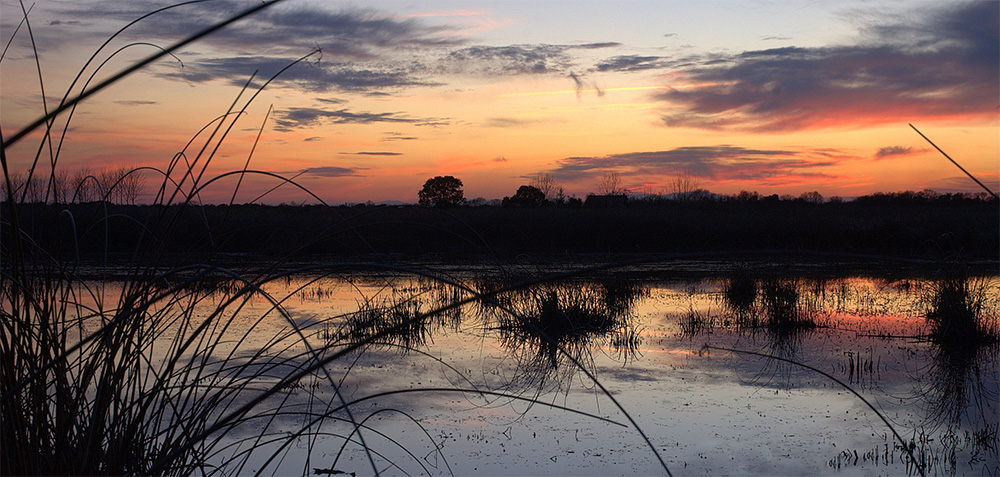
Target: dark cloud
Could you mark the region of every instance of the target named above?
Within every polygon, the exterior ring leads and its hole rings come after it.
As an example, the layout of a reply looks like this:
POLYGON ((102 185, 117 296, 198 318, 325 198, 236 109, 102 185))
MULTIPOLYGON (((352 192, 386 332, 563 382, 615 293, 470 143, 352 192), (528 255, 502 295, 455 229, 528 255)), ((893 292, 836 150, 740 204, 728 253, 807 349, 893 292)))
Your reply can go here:
POLYGON ((348 101, 336 98, 326 98, 318 97, 314 100, 324 103, 329 104, 343 104, 347 102, 348 101))
MULTIPOLYGON (((427 79, 436 74, 456 74, 480 76, 530 75, 566 72, 572 61, 568 51, 612 48, 621 45, 616 42, 598 42, 575 45, 532 44, 499 46, 464 46, 466 41, 455 34, 456 28, 434 24, 418 18, 399 18, 373 9, 329 7, 322 2, 305 3, 288 2, 248 17, 198 42, 199 58, 185 59, 183 68, 165 64, 158 67, 161 75, 193 82, 223 80, 242 85, 253 72, 265 80, 299 56, 319 48, 321 61, 312 61, 308 68, 300 64, 278 77, 277 84, 294 86, 312 92, 338 91, 377 94, 387 89, 442 85, 427 79)), ((122 38, 169 44, 205 28, 249 7, 245 0, 214 0, 207 2, 182 6, 158 13, 131 27, 122 38)), ((90 2, 65 6, 59 14, 77 21, 111 21, 123 25, 161 6, 154 3, 140 0, 135 2, 90 2)), ((107 35, 93 29, 87 35, 107 35)))
POLYGON ((572 63, 566 51, 568 46, 542 44, 542 45, 478 46, 473 46, 452 51, 444 58, 438 67, 441 72, 491 76, 499 76, 529 74, 544 74, 563 71, 572 63))
POLYGON ((324 177, 341 177, 360 176, 359 171, 364 169, 339 167, 335 166, 325 166, 321 167, 308 168, 302 171, 303 174, 308 175, 324 177))
POLYGON ((761 131, 787 131, 843 125, 859 126, 912 121, 916 118, 995 118, 1000 88, 1000 27, 1000 3, 991 1, 947 5, 940 10, 921 13, 922 17, 896 23, 866 27, 862 42, 855 45, 821 48, 788 47, 746 52, 726 58, 714 58, 683 70, 686 81, 698 87, 667 90, 657 96, 685 110, 662 115, 665 125, 718 129, 739 129, 761 131))
MULTIPOLYGON (((288 2, 265 10, 231 25, 201 41, 205 44, 243 51, 256 51, 271 54, 301 54, 317 46, 330 56, 358 59, 373 59, 381 56, 384 49, 413 49, 461 45, 448 27, 432 26, 414 19, 399 19, 372 9, 325 9, 323 3, 288 2)), ((217 0, 173 8, 150 17, 130 28, 127 34, 145 41, 166 40, 177 40, 230 17, 235 13, 249 9, 253 4, 238 0, 217 0)), ((88 2, 84 4, 72 3, 59 13, 75 20, 115 20, 123 24, 159 8, 163 4, 141 1, 124 2, 88 2)))
POLYGON ((362 151, 354 153, 354 155, 371 156, 402 156, 402 153, 394 152, 367 151, 362 151))
POLYGON ((657 56, 621 55, 606 59, 596 64, 594 69, 601 72, 616 71, 637 71, 662 68, 670 66, 663 57, 657 56))
POLYGON ((379 140, 384 142, 395 141, 404 141, 417 140, 419 137, 410 136, 406 136, 402 133, 396 132, 387 132, 383 134, 386 136, 379 140))
POLYGON ((126 106, 134 106, 155 105, 159 103, 156 101, 140 100, 117 100, 112 102, 116 104, 126 106))
POLYGON ((574 45, 573 48, 592 49, 596 49, 611 48, 615 47, 622 46, 622 44, 617 42, 600 42, 596 43, 590 43, 578 45, 574 45))
POLYGON ((412 118, 394 112, 378 113, 370 113, 366 112, 358 113, 349 111, 345 109, 329 110, 317 108, 310 108, 302 107, 276 111, 275 116, 276 130, 287 131, 295 128, 306 127, 323 123, 339 124, 348 123, 362 124, 383 123, 440 124, 443 120, 436 118, 412 118))
MULTIPOLYGON (((200 40, 197 44, 181 53, 198 53, 195 58, 185 58, 183 68, 165 62, 155 68, 163 76, 194 82, 222 80, 241 85, 256 71, 263 81, 299 57, 317 49, 321 51, 309 65, 301 64, 282 74, 276 83, 314 92, 339 91, 368 93, 388 89, 440 85, 425 78, 432 72, 418 60, 443 49, 459 47, 465 43, 447 26, 432 25, 419 19, 401 19, 372 9, 336 8, 322 2, 288 2, 259 12, 200 40)), ((167 45, 208 27, 252 6, 253 2, 234 0, 215 0, 168 9, 148 17, 127 29, 119 40, 150 42, 167 45)), ((162 3, 139 0, 132 2, 69 2, 57 7, 55 24, 69 24, 61 17, 101 25, 105 28, 67 29, 58 42, 101 41, 116 28, 160 8, 162 3)))
POLYGON ((913 147, 891 146, 879 148, 875 155, 875 159, 881 159, 893 156, 903 156, 910 155, 916 152, 921 152, 919 151, 915 151, 913 147))
POLYGON ((771 184, 801 178, 833 177, 817 170, 838 164, 841 159, 830 159, 828 150, 808 151, 798 151, 774 149, 752 149, 728 145, 712 146, 682 147, 664 151, 635 152, 596 157, 571 157, 561 160, 552 173, 567 180, 588 179, 613 170, 627 176, 641 177, 658 176, 675 176, 683 173, 696 177, 717 180, 753 180, 771 184))
POLYGON ((527 119, 503 117, 497 117, 493 118, 489 118, 484 125, 488 127, 507 128, 515 128, 528 126, 540 122, 536 119, 527 119))
MULTIPOLYGON (((385 65, 368 67, 344 62, 324 62, 307 59, 292 66, 280 74, 274 81, 278 84, 289 85, 312 92, 324 92, 332 90, 357 92, 418 86, 431 86, 440 84, 422 80, 412 67, 385 65)), ((235 85, 242 85, 256 72, 255 86, 259 86, 294 61, 280 57, 261 57, 241 56, 237 57, 205 59, 187 62, 184 68, 168 70, 161 75, 197 83, 218 80, 226 80, 235 85)), ((333 99, 320 100, 332 104, 338 104, 343 101, 333 99)))
POLYGON ((283 8, 278 8, 267 12, 260 18, 259 22, 284 34, 283 38, 287 43, 303 42, 338 45, 361 45, 365 47, 414 49, 457 45, 462 42, 452 36, 442 34, 451 30, 447 27, 430 26, 412 19, 391 18, 372 10, 361 10, 332 12, 306 4, 298 4, 283 8))

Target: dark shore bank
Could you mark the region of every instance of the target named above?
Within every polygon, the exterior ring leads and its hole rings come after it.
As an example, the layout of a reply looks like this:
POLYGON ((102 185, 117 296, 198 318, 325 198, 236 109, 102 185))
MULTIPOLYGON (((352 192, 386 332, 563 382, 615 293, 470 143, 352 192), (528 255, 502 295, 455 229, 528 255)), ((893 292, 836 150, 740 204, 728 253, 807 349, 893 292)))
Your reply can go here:
POLYGON ((85 260, 106 255, 131 262, 137 250, 155 250, 181 261, 202 261, 208 257, 243 256, 249 260, 320 256, 348 259, 379 257, 383 259, 465 261, 506 259, 526 255, 585 259, 589 255, 683 254, 708 252, 737 257, 770 252, 821 255, 854 254, 934 261, 996 262, 1000 256, 1000 211, 996 201, 960 201, 953 203, 720 203, 716 202, 632 204, 626 207, 597 209, 560 207, 525 208, 479 207, 432 208, 413 206, 268 206, 256 205, 167 207, 110 205, 101 203, 21 206, 19 224, 40 246, 64 258, 78 256, 85 260))

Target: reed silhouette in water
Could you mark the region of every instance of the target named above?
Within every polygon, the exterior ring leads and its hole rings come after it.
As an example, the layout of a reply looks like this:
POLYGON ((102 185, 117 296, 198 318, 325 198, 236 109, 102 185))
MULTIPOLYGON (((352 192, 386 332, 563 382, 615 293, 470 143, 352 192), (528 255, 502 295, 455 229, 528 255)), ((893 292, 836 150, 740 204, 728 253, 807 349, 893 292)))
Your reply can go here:
POLYGON ((997 386, 997 366, 1000 361, 1000 334, 998 328, 998 317, 986 315, 986 301, 990 295, 985 283, 959 272, 935 282, 930 289, 927 319, 930 325, 929 340, 933 358, 931 367, 921 373, 929 378, 917 391, 921 398, 928 403, 927 418, 930 426, 945 425, 949 439, 942 439, 941 445, 945 446, 944 458, 953 473, 960 463, 955 460, 956 449, 968 445, 973 456, 986 460, 997 460, 1000 455, 1000 390, 997 386))

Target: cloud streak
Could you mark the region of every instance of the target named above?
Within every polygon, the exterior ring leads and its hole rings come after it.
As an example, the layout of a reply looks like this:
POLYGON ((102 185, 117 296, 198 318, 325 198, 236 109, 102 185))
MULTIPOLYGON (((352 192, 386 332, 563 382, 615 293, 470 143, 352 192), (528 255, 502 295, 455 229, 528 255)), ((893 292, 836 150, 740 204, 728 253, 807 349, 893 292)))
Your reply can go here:
POLYGON ((359 171, 364 169, 339 167, 337 166, 324 166, 320 167, 316 167, 304 169, 301 174, 312 176, 325 177, 352 177, 361 176, 359 171))
POLYGON ((558 166, 550 172, 560 178, 569 181, 591 179, 609 171, 616 171, 624 176, 646 181, 683 174, 715 181, 755 181, 762 185, 789 184, 806 180, 831 179, 836 177, 822 170, 854 157, 843 152, 834 154, 831 150, 798 151, 779 149, 754 149, 728 145, 682 147, 661 151, 623 153, 604 156, 578 157, 569 157, 559 161, 558 166))
POLYGON ((625 72, 661 69, 672 65, 665 57, 657 56, 623 55, 618 55, 599 62, 595 65, 594 70, 600 72, 625 72))
POLYGON ((488 127, 501 128, 520 128, 527 127, 543 121, 536 119, 527 119, 507 117, 495 117, 493 118, 488 118, 484 125, 488 127))
POLYGON ((442 59, 438 68, 440 73, 461 74, 484 76, 501 76, 545 74, 562 72, 571 65, 571 58, 566 52, 567 46, 542 44, 537 45, 475 46, 453 50, 442 59))
POLYGON ((373 113, 365 112, 352 112, 346 109, 327 110, 319 108, 303 107, 297 107, 275 112, 275 129, 281 131, 288 131, 299 128, 315 126, 321 124, 362 124, 385 123, 403 123, 419 125, 440 125, 448 121, 442 118, 412 118, 396 112, 373 113))
POLYGON ((919 153, 925 152, 925 150, 916 150, 912 147, 894 146, 889 146, 885 147, 880 147, 874 156, 876 160, 898 156, 907 156, 919 153))
MULTIPOLYGON (((912 121, 916 118, 933 119, 996 118, 997 99, 1000 95, 1000 37, 997 20, 1000 15, 1000 4, 993 2, 975 2, 947 7, 910 21, 865 28, 864 42, 854 45, 820 48, 791 47, 752 51, 707 61, 680 71, 687 83, 710 85, 701 88, 665 90, 655 97, 680 108, 662 114, 662 121, 667 126, 778 132, 841 126, 861 127, 867 125, 912 121)), ((652 59, 619 57, 618 62, 607 63, 618 68, 640 67, 652 64, 652 59)))
MULTIPOLYGON (((343 62, 306 61, 292 66, 275 79, 276 83, 318 93, 334 90, 345 92, 363 92, 419 86, 435 86, 441 84, 421 79, 419 73, 404 65, 377 65, 366 66, 343 62)), ((215 58, 191 61, 182 69, 165 71, 162 76, 198 83, 227 79, 230 84, 242 86, 255 73, 257 88, 263 82, 291 64, 291 60, 281 57, 263 57, 242 56, 225 58, 215 58)))

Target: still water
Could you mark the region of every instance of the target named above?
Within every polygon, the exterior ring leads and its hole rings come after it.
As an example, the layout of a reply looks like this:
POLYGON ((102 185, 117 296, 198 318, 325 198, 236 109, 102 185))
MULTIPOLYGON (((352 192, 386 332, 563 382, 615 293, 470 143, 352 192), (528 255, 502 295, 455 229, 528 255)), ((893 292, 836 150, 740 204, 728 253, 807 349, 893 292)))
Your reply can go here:
MULTIPOLYGON (((299 363, 320 355, 328 361, 322 370, 270 397, 265 405, 282 411, 265 424, 249 422, 224 438, 233 442, 215 456, 222 460, 251 449, 256 451, 244 466, 228 471, 292 474, 374 473, 372 468, 390 475, 566 475, 646 475, 671 473, 675 475, 919 475, 921 465, 926 475, 996 475, 1000 470, 998 454, 998 349, 995 340, 971 340, 959 346, 932 339, 937 278, 767 275, 730 267, 721 273, 687 274, 677 277, 621 272, 569 277, 521 288, 515 285, 550 272, 528 268, 501 273, 461 270, 424 277, 409 273, 302 274, 271 281, 255 294, 233 316, 229 332, 235 337, 215 351, 248 357, 262 349, 283 353, 289 360, 260 375, 261 387, 281 380, 299 363), (501 292, 474 299, 470 290, 501 292), (371 343, 353 350, 348 346, 362 341, 371 343)), ((990 275, 965 281, 984 329, 996 336, 1000 279, 990 275)))

